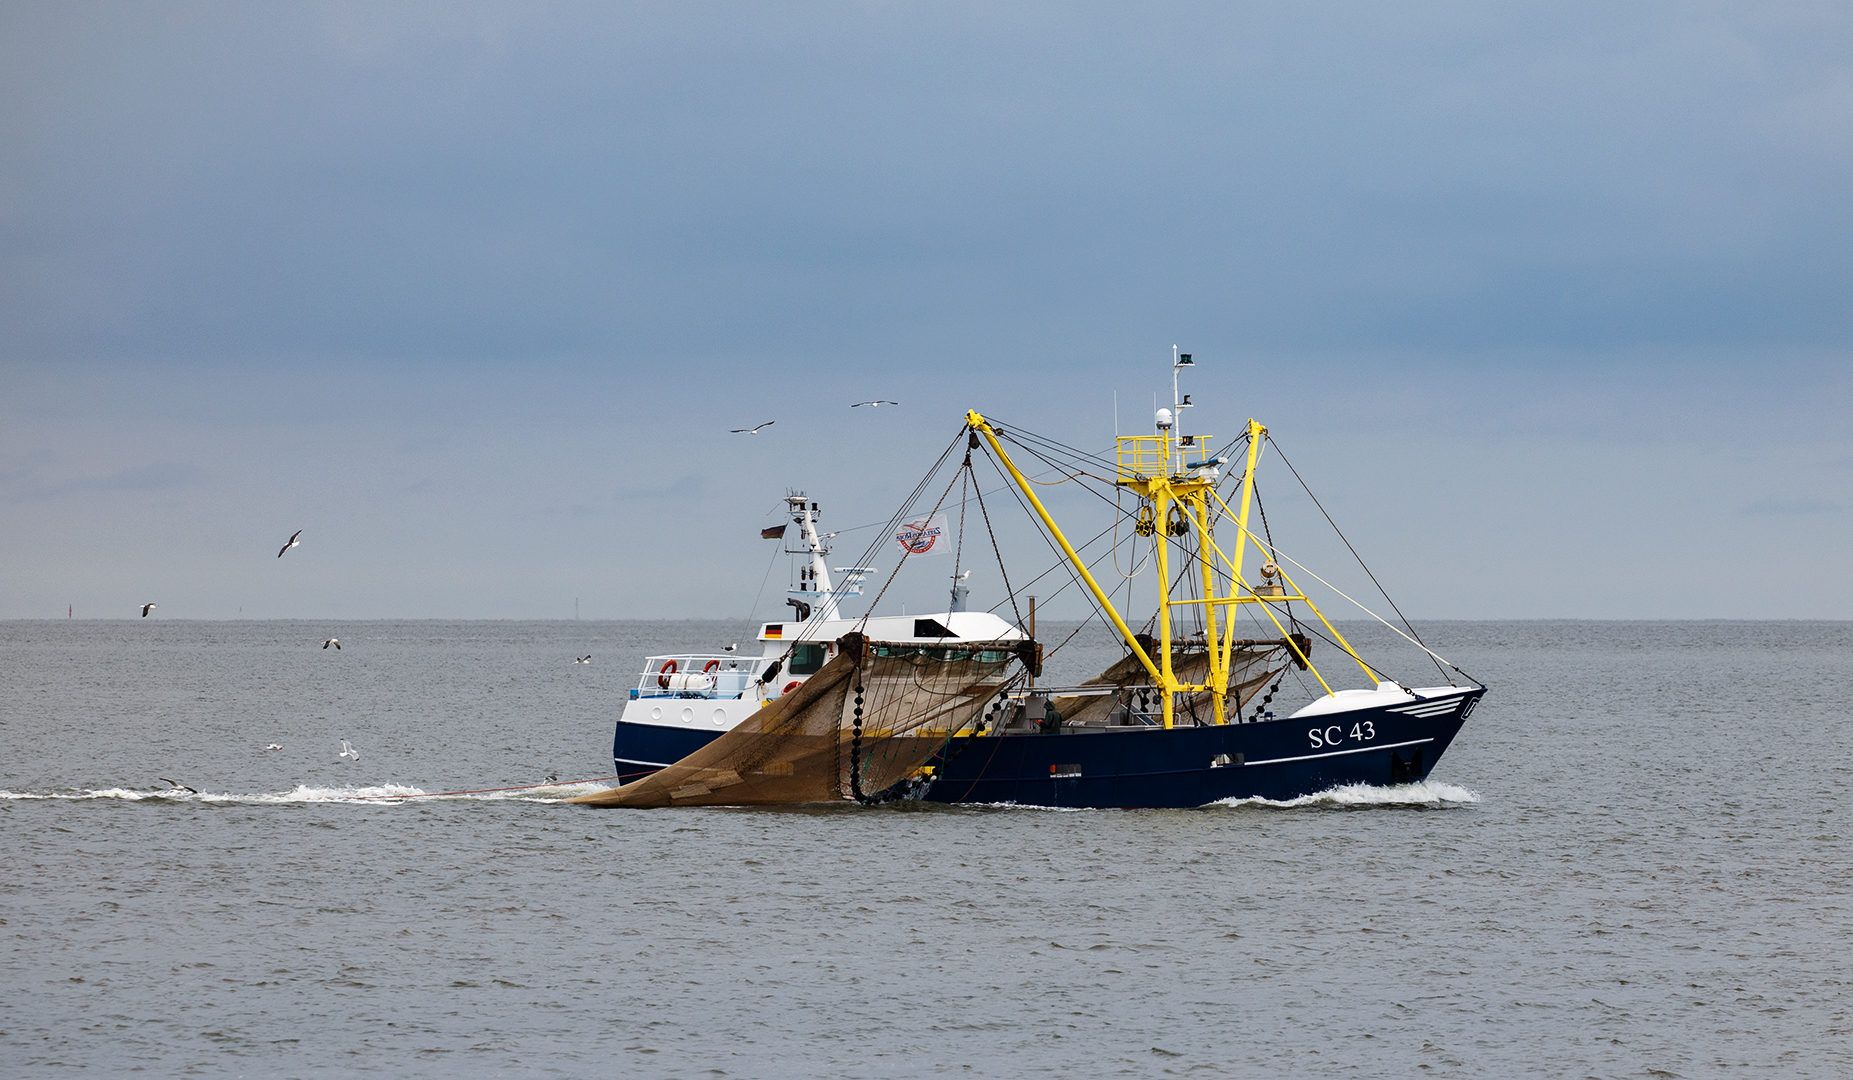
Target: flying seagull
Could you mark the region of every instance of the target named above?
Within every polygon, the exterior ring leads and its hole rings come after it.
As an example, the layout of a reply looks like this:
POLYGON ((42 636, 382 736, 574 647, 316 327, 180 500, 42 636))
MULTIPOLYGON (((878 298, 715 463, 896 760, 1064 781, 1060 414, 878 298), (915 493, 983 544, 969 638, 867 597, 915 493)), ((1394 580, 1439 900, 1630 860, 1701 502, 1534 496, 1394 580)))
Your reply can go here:
POLYGON ((356 763, 360 760, 360 753, 352 747, 348 740, 343 739, 341 742, 342 749, 340 755, 341 758, 353 757, 356 763))
POLYGON ((546 782, 550 784, 558 784, 558 777, 557 772, 549 774, 546 778, 546 782))
POLYGON ((184 785, 170 779, 157 777, 157 779, 169 784, 171 789, 180 789, 185 790, 191 793, 198 794, 197 790, 186 785, 184 785))
POLYGON ((575 658, 575 664, 589 664, 591 661, 591 654, 588 654, 584 657, 575 658))
POLYGON ((322 646, 324 650, 328 649, 331 645, 338 651, 342 648, 338 639, 332 637, 324 642, 322 646))
POLYGON ((874 400, 855 403, 851 408, 869 406, 878 408, 883 405, 898 405, 898 402, 882 399, 874 400))
POLYGON ((303 530, 299 529, 293 534, 279 552, 277 557, 281 558, 289 549, 299 545, 299 538, 303 530))
POLYGON ((151 611, 155 609, 158 605, 151 603, 147 603, 141 606, 141 617, 147 617, 151 611))
POLYGON ((738 642, 733 644, 730 644, 724 647, 724 651, 728 653, 733 653, 738 647, 738 642))
POLYGON ((769 427, 777 421, 768 421, 749 429, 731 429, 731 433, 743 433, 751 435, 756 435, 764 428, 769 427))

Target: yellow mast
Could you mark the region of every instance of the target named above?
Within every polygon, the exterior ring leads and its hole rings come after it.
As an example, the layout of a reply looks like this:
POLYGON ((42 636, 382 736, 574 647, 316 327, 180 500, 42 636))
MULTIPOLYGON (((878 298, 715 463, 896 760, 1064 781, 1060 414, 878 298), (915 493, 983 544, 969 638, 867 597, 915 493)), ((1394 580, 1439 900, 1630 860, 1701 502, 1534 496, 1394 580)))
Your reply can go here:
MULTIPOLYGON (((1229 656, 1220 643, 1216 604, 1205 602, 1205 645, 1209 660, 1209 684, 1211 688, 1214 724, 1221 725, 1227 723, 1226 702, 1226 687, 1229 656)), ((1213 566, 1204 549, 1200 547, 1199 552, 1202 592, 1206 600, 1214 597, 1213 566)), ((1200 496, 1192 501, 1192 508, 1199 537, 1207 539, 1210 535, 1210 524, 1207 514, 1207 500, 1200 496)), ((1225 619, 1223 624, 1233 626, 1232 620, 1225 619)))
POLYGON ((1174 720, 1174 707, 1173 694, 1170 690, 1176 683, 1172 654, 1169 595, 1170 579, 1167 556, 1169 545, 1169 489, 1161 485, 1152 490, 1150 495, 1160 530, 1156 547, 1156 569, 1159 588, 1158 613, 1163 674, 1159 684, 1168 691, 1162 695, 1162 721, 1164 729, 1172 728, 1174 720))
MULTIPOLYGON (((1232 581, 1238 589, 1243 580, 1241 573, 1244 558, 1248 519, 1256 470, 1260 455, 1262 439, 1268 430, 1251 417, 1247 422, 1248 446, 1237 524, 1237 540, 1234 558, 1229 560, 1232 570, 1232 581)), ((1234 612, 1230 612, 1228 637, 1219 651, 1222 665, 1226 671, 1232 657, 1234 612)), ((1207 530, 1204 534, 1208 540, 1207 530)))
MULTIPOLYGON (((1162 692, 1163 727, 1174 727, 1176 693, 1207 691, 1212 696, 1214 724, 1230 723, 1227 705, 1227 677, 1233 660, 1234 611, 1217 612, 1243 604, 1259 604, 1279 631, 1296 661, 1307 668, 1329 694, 1332 689, 1272 610, 1274 602, 1302 601, 1331 629, 1323 613, 1282 573, 1288 587, 1284 595, 1258 595, 1243 575, 1256 470, 1267 428, 1252 418, 1247 422, 1248 446, 1239 507, 1235 512, 1237 537, 1232 558, 1214 542, 1211 502, 1230 512, 1215 489, 1215 471, 1221 462, 1207 460, 1208 435, 1178 439, 1167 425, 1155 436, 1124 436, 1117 439, 1118 484, 1150 502, 1160 594, 1158 608, 1159 658, 1149 655, 1044 506, 1028 480, 1015 465, 988 421, 976 411, 967 411, 967 425, 982 435, 1127 645, 1162 692), (1203 604, 1209 680, 1202 685, 1179 682, 1173 663, 1171 607, 1203 604), (1203 597, 1199 599, 1172 600, 1169 548, 1174 536, 1170 514, 1176 505, 1185 534, 1195 531, 1203 597), (1216 596, 1212 561, 1220 558, 1230 574, 1231 593, 1216 596), (1193 449, 1200 457, 1194 465, 1186 460, 1193 449)), ((1342 648, 1370 674, 1371 670, 1341 637, 1342 648)), ((1255 546, 1266 551, 1258 537, 1255 546)))

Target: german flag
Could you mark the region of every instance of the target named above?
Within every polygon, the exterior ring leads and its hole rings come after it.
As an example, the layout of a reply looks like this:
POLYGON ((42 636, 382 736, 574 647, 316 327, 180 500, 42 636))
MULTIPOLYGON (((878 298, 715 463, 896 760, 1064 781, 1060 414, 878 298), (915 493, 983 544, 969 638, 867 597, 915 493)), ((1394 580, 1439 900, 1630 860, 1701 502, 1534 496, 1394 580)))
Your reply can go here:
POLYGON ((782 539, 788 526, 784 525, 767 528, 762 529, 761 533, 762 539, 782 539))

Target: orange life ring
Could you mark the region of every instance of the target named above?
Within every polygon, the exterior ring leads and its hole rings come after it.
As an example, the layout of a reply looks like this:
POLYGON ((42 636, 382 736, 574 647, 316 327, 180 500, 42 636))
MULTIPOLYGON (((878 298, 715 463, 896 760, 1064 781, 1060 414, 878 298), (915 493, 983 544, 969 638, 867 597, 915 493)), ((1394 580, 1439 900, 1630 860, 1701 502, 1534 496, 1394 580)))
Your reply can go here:
POLYGON ((711 673, 720 667, 721 661, 717 659, 712 659, 705 664, 702 670, 704 674, 711 673))
POLYGON ((788 694, 801 685, 798 680, 793 680, 786 685, 781 692, 783 694, 788 694))
POLYGON ((679 669, 675 660, 667 660, 659 670, 658 678, 659 688, 666 689, 670 687, 670 677, 679 669))

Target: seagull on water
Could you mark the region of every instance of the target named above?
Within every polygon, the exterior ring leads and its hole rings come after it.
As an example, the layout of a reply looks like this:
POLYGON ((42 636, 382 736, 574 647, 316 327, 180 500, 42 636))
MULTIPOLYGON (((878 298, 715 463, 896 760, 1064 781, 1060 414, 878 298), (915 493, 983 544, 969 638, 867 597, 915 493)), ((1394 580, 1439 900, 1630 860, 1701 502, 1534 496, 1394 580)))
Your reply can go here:
POLYGON ((185 790, 191 793, 198 794, 197 790, 186 785, 180 784, 172 779, 156 777, 158 779, 170 785, 170 789, 176 789, 185 790))
POLYGON ((293 534, 279 552, 277 557, 281 558, 289 549, 299 545, 299 538, 303 530, 299 529, 293 534))
POLYGON ((555 773, 551 773, 545 778, 547 783, 552 784, 558 783, 558 776, 556 771, 555 773))
POLYGON ((155 609, 158 605, 151 603, 147 603, 141 606, 141 617, 147 617, 151 611, 155 609))
POLYGON ((338 639, 332 637, 324 641, 322 647, 325 651, 332 645, 338 652, 342 648, 338 639))
POLYGON ((268 745, 264 748, 267 751, 274 751, 283 749, 282 745, 273 743, 268 745))
POLYGON ((882 399, 874 400, 855 403, 851 408, 867 406, 878 408, 883 405, 887 405, 894 406, 899 404, 898 402, 882 399))
POLYGON ((731 433, 743 433, 751 435, 757 435, 762 429, 773 425, 777 421, 768 421, 749 429, 731 429, 731 433))
POLYGON ((341 758, 353 757, 356 763, 360 760, 360 753, 352 747, 348 740, 343 739, 341 742, 342 749, 340 755, 341 758))

